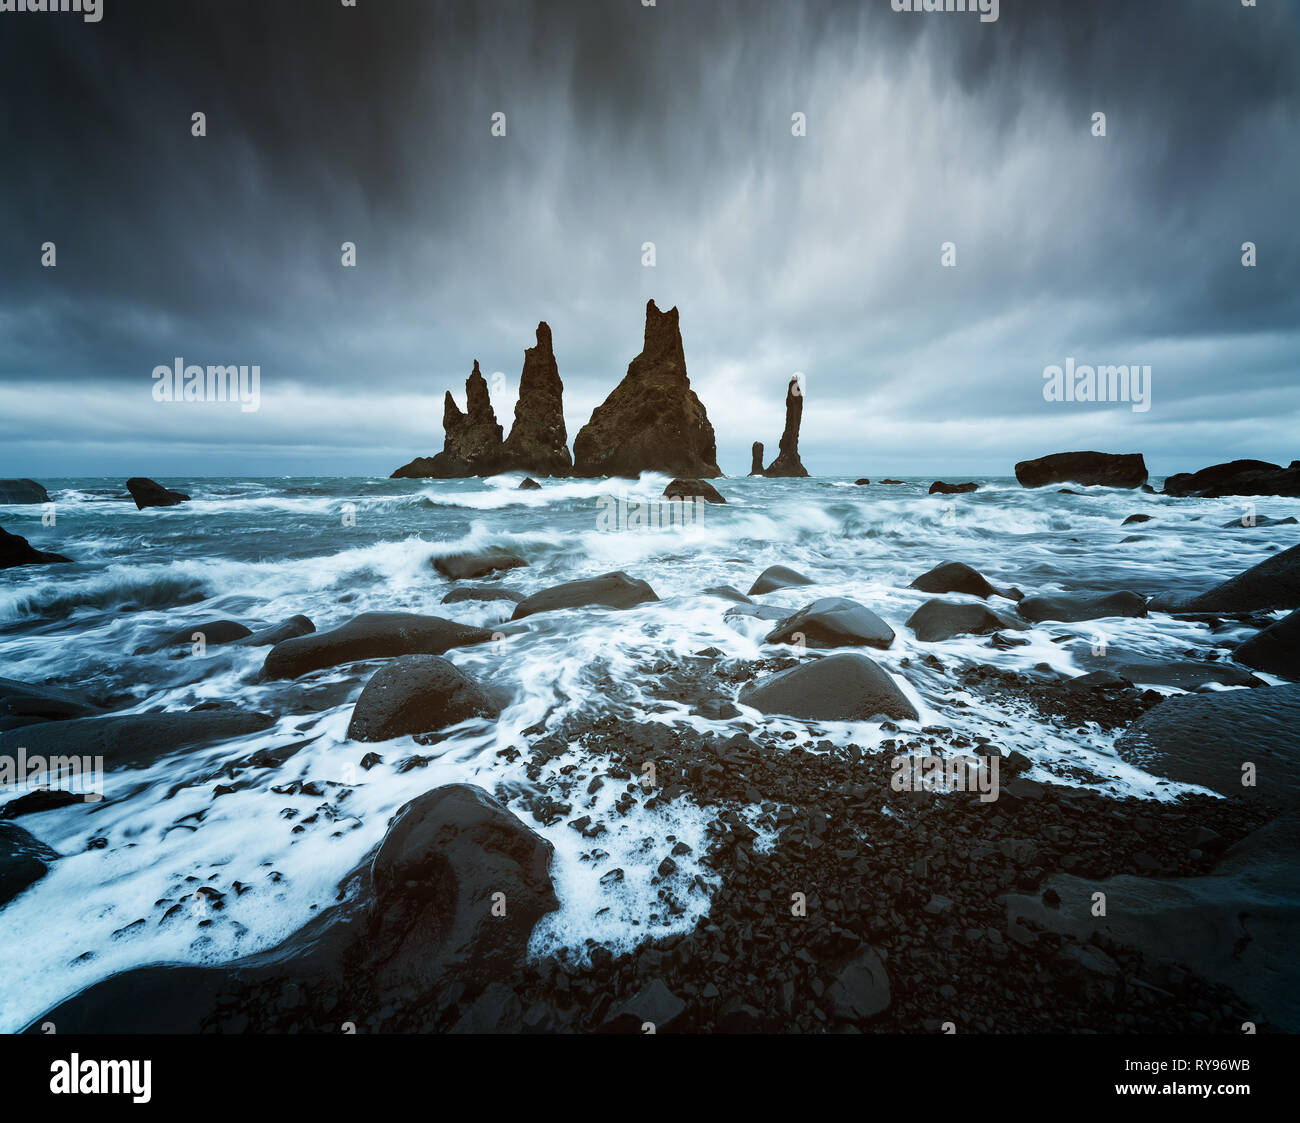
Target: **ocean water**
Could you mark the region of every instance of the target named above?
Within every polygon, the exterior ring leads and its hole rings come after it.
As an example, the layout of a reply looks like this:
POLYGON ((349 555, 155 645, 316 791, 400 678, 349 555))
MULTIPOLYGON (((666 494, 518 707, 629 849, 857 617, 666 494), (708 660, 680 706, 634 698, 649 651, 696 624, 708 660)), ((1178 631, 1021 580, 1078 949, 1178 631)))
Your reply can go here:
MULTIPOLYGON (((105 800, 22 817, 20 824, 63 855, 45 878, 0 910, 0 1031, 16 1030, 56 1002, 112 972, 155 961, 220 962, 273 945, 334 900, 338 880, 379 841, 398 806, 438 784, 465 780, 517 801, 537 786, 501 752, 524 741, 523 730, 575 714, 683 724, 728 734, 755 725, 757 714, 710 722, 656 691, 656 665, 712 647, 737 660, 779 653, 761 644, 768 623, 723 617, 730 603, 701 591, 723 583, 745 591, 767 565, 786 564, 817 582, 756 599, 793 610, 820 596, 848 595, 880 614, 898 634, 890 651, 863 651, 895 675, 927 724, 980 735, 1031 757, 1042 780, 1083 765, 1107 793, 1168 800, 1181 790, 1120 762, 1112 750, 1115 733, 1096 728, 1063 736, 1016 707, 993 707, 960 689, 948 672, 968 663, 1084 673, 1078 657, 1102 640, 1110 650, 1160 659, 1202 657, 1252 634, 1165 616, 1036 626, 1026 647, 995 651, 982 636, 921 645, 902 624, 928 597, 907 585, 942 560, 966 561, 993 582, 1031 592, 1132 590, 1147 594, 1198 592, 1300 541, 1300 527, 1223 529, 1249 511, 1244 501, 1179 499, 1110 489, 1024 491, 1011 479, 985 479, 975 495, 928 496, 929 479, 857 488, 851 479, 715 480, 728 505, 702 507, 691 526, 618 529, 602 496, 647 503, 660 497, 668 478, 649 474, 636 481, 547 481, 540 491, 518 492, 519 477, 455 481, 360 479, 167 479, 193 501, 176 508, 136 511, 118 480, 46 480, 58 521, 44 528, 39 507, 0 507, 0 525, 76 563, 0 571, 0 677, 69 687, 122 712, 181 710, 216 701, 274 715, 275 726, 253 737, 185 752, 143 770, 106 775, 105 800), (440 604, 451 587, 429 564, 435 554, 488 546, 509 548, 530 562, 499 581, 525 595, 562 582, 621 569, 650 583, 662 600, 629 611, 579 610, 531 617, 524 632, 447 655, 469 673, 511 693, 500 720, 464 723, 431 748, 405 738, 377 745, 351 743, 345 735, 353 704, 369 674, 336 667, 295 682, 260 682, 266 648, 228 647, 136 653, 164 634, 210 618, 234 618, 255 629, 303 612, 323 631, 367 610, 413 611, 493 628, 513 610, 508 602, 440 604), (241 772, 248 786, 213 799, 232 761, 301 744, 278 769, 241 772), (200 883, 224 892, 224 909, 168 908, 200 883), (433 757, 426 767, 400 771, 397 761, 416 754, 433 757), (271 790, 313 780, 326 795, 271 790), (1134 512, 1155 516, 1149 524, 1120 526, 1134 512), (367 772, 359 763, 372 750, 385 762, 367 772), (934 652, 949 671, 920 662, 934 652)), ((562 822, 547 828, 520 814, 556 846, 554 874, 561 909, 534 932, 533 952, 581 947, 589 938, 618 950, 652 933, 689 929, 710 904, 708 874, 694 864, 715 810, 683 801, 615 820, 596 846, 562 822), (656 918, 650 843, 672 834, 692 847, 675 880, 683 914, 656 918), (600 880, 614 866, 627 872, 616 886, 600 880)), ((850 741, 872 748, 886 736, 875 723, 815 726, 773 718, 766 726, 794 731, 799 742, 850 741)), ((1300 517, 1300 499, 1258 499, 1259 515, 1300 517)), ((610 783, 573 813, 599 815, 622 788, 610 783)), ((583 764, 577 747, 549 769, 583 764)))

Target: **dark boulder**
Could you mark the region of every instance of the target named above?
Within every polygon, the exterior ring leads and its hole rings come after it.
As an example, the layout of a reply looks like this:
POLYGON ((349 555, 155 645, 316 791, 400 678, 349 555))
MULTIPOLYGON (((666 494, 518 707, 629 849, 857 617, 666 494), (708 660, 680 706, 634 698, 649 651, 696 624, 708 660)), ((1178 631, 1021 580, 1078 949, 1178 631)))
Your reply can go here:
POLYGON ((493 699, 470 677, 445 658, 431 655, 410 655, 396 659, 375 673, 365 686, 354 708, 348 731, 349 738, 358 741, 380 741, 410 734, 434 733, 473 718, 498 716, 500 709, 493 699))
POLYGON ((798 379, 792 376, 787 388, 786 403, 786 422, 780 442, 778 457, 763 472, 764 476, 771 478, 803 478, 809 475, 802 463, 798 451, 798 442, 803 406, 803 389, 798 379))
POLYGON ((856 1024, 865 1022, 884 1012, 891 1003, 889 979, 883 963, 875 951, 869 947, 860 951, 851 962, 840 971, 827 990, 827 997, 837 1020, 856 1024))
POLYGON ((755 581, 749 591, 749 596, 760 595, 786 587, 814 585, 815 581, 785 566, 775 565, 764 570, 755 581))
POLYGON ((726 611, 724 618, 736 618, 740 617, 753 618, 776 623, 786 619, 789 615, 789 609, 776 606, 761 605, 750 602, 745 604, 739 604, 726 611))
POLYGON ((167 507, 177 505, 190 499, 189 495, 168 489, 152 479, 136 477, 126 480, 126 487, 138 509, 153 507, 167 507))
POLYGON ((1019 483, 1027 489, 1069 483, 1085 486, 1105 486, 1118 488, 1135 489, 1147 481, 1148 473, 1142 454, 1112 454, 1096 452, 1071 452, 1052 455, 1015 464, 1015 473, 1019 483))
POLYGON ((959 635, 990 635, 1002 630, 1023 627, 1014 620, 1001 616, 982 604, 953 603, 936 599, 925 602, 905 623, 921 642, 939 642, 959 635))
POLYGON ((184 627, 170 633, 145 649, 149 651, 181 646, 188 646, 197 642, 196 635, 201 636, 205 646, 219 646, 245 640, 253 635, 252 630, 239 622, 221 619, 196 622, 190 626, 184 627))
POLYGON ((845 646, 868 646, 888 649, 895 637, 893 630, 879 617, 864 606, 848 598, 834 597, 817 600, 785 618, 765 638, 764 643, 775 644, 800 643, 809 648, 829 648, 845 646))
POLYGON ((676 308, 662 314, 652 300, 647 304, 643 352, 633 360, 624 379, 596 410, 574 440, 574 475, 581 477, 619 476, 635 478, 644 472, 658 472, 674 477, 701 479, 722 476, 716 462, 716 438, 704 407, 690 386, 676 308))
POLYGON ((1016 587, 1003 590, 993 586, 977 571, 964 563, 944 562, 914 580, 909 587, 933 594, 957 593, 986 598, 995 595, 1014 600, 1020 600, 1023 595, 1016 587))
POLYGON ((512 618, 517 621, 538 613, 572 608, 599 607, 615 609, 628 609, 640 604, 659 600, 652 588, 644 581, 633 579, 621 570, 596 577, 568 582, 536 593, 516 605, 512 618))
POLYGON ((1016 608, 1023 618, 1034 623, 1049 621, 1064 622, 1079 622, 1112 617, 1145 617, 1147 613, 1147 600, 1136 592, 1120 591, 1104 594, 1057 594, 1032 596, 1022 599, 1016 608))
POLYGON ((18 505, 43 504, 51 501, 46 489, 34 480, 24 478, 20 479, 0 479, 0 505, 18 505))
POLYGON ((1151 607, 1174 613, 1244 613, 1260 611, 1292 610, 1300 608, 1300 545, 1296 545, 1266 560, 1206 592, 1184 601, 1162 598, 1151 607))
POLYGON ((5 723, 1 728, 12 728, 41 722, 66 720, 72 718, 94 716, 102 712, 100 708, 91 704, 79 696, 58 688, 0 678, 0 717, 5 723))
POLYGON ((1226 661, 1174 661, 1153 659, 1143 655, 1125 652, 1111 648, 1103 655, 1094 655, 1085 650, 1077 657, 1081 665, 1099 670, 1107 670, 1131 683, 1147 686, 1171 687, 1189 691, 1201 690, 1212 686, 1253 687, 1263 685, 1263 681, 1254 675, 1226 661))
POLYGON ((315 633, 315 625, 306 615, 298 614, 287 619, 277 625, 256 631, 239 642, 241 646, 272 646, 286 640, 315 633))
POLYGON ((1294 805, 1300 801, 1300 742, 1295 733, 1300 724, 1300 684, 1173 696, 1140 716, 1116 742, 1116 753, 1123 759, 1155 775, 1268 805, 1294 805), (1243 783, 1245 763, 1254 766, 1256 784, 1250 787, 1243 783))
POLYGON ((1248 529, 1292 525, 1297 525, 1298 521, 1295 517, 1274 518, 1265 516, 1244 516, 1221 525, 1226 529, 1248 529))
POLYGON ((656 1033, 672 1029, 686 1008, 686 1002, 673 992, 659 979, 655 979, 617 1008, 613 1008, 600 1027, 602 1033, 621 1034, 641 1034, 646 1032, 646 1025, 652 1026, 656 1033))
POLYGON ((934 481, 929 490, 929 494, 962 494, 971 493, 979 490, 979 484, 974 482, 968 482, 960 484, 949 484, 942 481, 934 481))
POLYGON ((763 442, 754 442, 751 451, 751 469, 749 475, 754 476, 759 476, 763 475, 763 468, 764 446, 763 442))
POLYGON ((870 485, 871 482, 869 478, 860 478, 855 481, 856 486, 863 486, 870 485))
POLYGON ((757 681, 744 690, 739 699, 740 704, 770 715, 783 715, 810 721, 867 721, 879 717, 900 720, 918 720, 917 711, 888 673, 867 657, 857 654, 844 653, 819 658, 757 681))
POLYGON ((268 653, 263 669, 263 677, 270 679, 296 678, 313 671, 346 663, 416 654, 440 655, 453 648, 485 642, 492 638, 492 632, 436 617, 398 612, 367 612, 334 629, 287 640, 277 645, 268 653))
POLYGON ((462 586, 452 590, 442 598, 441 603, 446 604, 468 602, 485 602, 502 600, 518 603, 524 599, 522 594, 506 589, 489 586, 462 586))
POLYGON ((670 500, 693 500, 697 498, 703 499, 712 504, 725 504, 726 500, 712 485, 704 481, 696 479, 674 479, 665 489, 663 496, 670 500))
POLYGON ((527 477, 519 484, 517 490, 542 490, 541 485, 530 477, 527 477))
POLYGON ((46 874, 50 863, 58 859, 59 854, 36 839, 27 831, 11 822, 0 821, 0 908, 46 874))
POLYGON ((439 573, 450 580, 461 580, 478 578, 493 572, 528 566, 528 562, 511 552, 499 549, 490 548, 468 552, 464 552, 432 558, 432 564, 439 573))
POLYGON ((542 321, 536 329, 536 346, 525 351, 513 426, 501 450, 499 470, 526 473, 549 477, 569 476, 572 467, 563 412, 563 387, 553 349, 551 328, 542 321))
POLYGON ((1300 611, 1294 611, 1288 616, 1264 629, 1238 647, 1232 656, 1237 662, 1287 679, 1300 679, 1300 611))
POLYGON ((128 715, 113 714, 75 718, 29 726, 0 733, 0 755, 15 755, 19 747, 26 748, 29 757, 76 756, 84 758, 102 758, 105 769, 148 767, 163 757, 193 747, 251 735, 269 729, 274 723, 269 715, 228 710, 207 710, 128 715))
POLYGON ((495 984, 514 985, 524 965, 528 941, 538 920, 558 907, 549 872, 552 847, 481 789, 457 783, 428 792, 400 808, 381 844, 341 883, 339 900, 274 948, 217 967, 151 966, 121 972, 93 985, 34 1020, 25 1032, 38 1032, 42 1022, 52 1021, 62 1033, 337 1032, 346 1020, 364 1032, 380 1031, 392 1017, 421 1030, 453 1024, 495 984))
POLYGON ((1142 514, 1133 514, 1124 519, 1121 525, 1125 526, 1153 521, 1153 516, 1142 514))
POLYGON ((12 534, 0 527, 0 569, 16 568, 21 566, 69 563, 72 560, 58 554, 38 550, 32 547, 26 538, 12 534))
POLYGON ((1240 495, 1263 495, 1300 497, 1300 461, 1294 461, 1286 468, 1267 462, 1252 460, 1239 460, 1213 466, 1194 473, 1180 473, 1168 477, 1165 483, 1164 494, 1181 497, 1191 496, 1213 498, 1240 495))
POLYGON ((733 587, 728 585, 708 587, 703 591, 704 595, 709 595, 743 604, 749 604, 753 603, 750 598, 733 587))

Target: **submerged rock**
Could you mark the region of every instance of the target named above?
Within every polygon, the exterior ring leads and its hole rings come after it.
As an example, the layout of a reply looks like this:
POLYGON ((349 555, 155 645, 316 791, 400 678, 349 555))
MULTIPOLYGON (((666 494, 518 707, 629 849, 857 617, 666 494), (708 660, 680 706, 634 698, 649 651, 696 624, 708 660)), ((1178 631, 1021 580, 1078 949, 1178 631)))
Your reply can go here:
POLYGON ((313 671, 346 663, 416 654, 441 655, 452 648, 486 642, 492 638, 492 632, 436 617, 400 612, 367 612, 334 629, 287 640, 278 644, 268 653, 262 672, 266 679, 296 678, 313 671))
POLYGON ((662 496, 671 500, 681 500, 701 498, 712 504, 725 504, 727 500, 711 485, 704 481, 696 479, 674 479, 665 489, 662 496))
POLYGON ((79 696, 62 689, 36 684, 0 678, 0 730, 49 721, 62 721, 70 718, 94 716, 103 711, 79 696))
POLYGON ((168 634, 144 650, 150 651, 179 646, 188 646, 200 642, 195 637, 200 635, 205 646, 219 646, 247 639, 253 635, 252 630, 239 622, 221 619, 195 622, 193 625, 181 628, 168 634))
POLYGON ((855 481, 856 486, 865 486, 870 485, 871 482, 869 478, 860 478, 855 481))
POLYGON ((1000 589, 992 585, 977 571, 964 563, 944 562, 914 580, 909 587, 933 594, 959 593, 985 598, 995 595, 1014 600, 1019 600, 1024 596, 1017 588, 1000 589))
POLYGON ((803 390, 797 378, 792 377, 787 387, 785 427, 779 445, 779 456, 762 472, 768 478, 801 478, 809 476, 799 457, 798 442, 803 406, 803 390))
POLYGON ((493 586, 461 586, 450 591, 447 595, 443 597, 441 603, 446 604, 468 602, 486 602, 504 600, 514 603, 518 603, 524 599, 521 593, 493 586))
POLYGON ((632 361, 622 382, 593 413, 574 441, 574 475, 582 477, 616 476, 635 477, 646 471, 693 479, 715 478, 723 475, 717 465, 715 434, 704 407, 690 386, 676 308, 662 314, 651 300, 647 305, 643 352, 632 361))
POLYGON ((775 644, 800 643, 809 648, 829 648, 845 646, 868 646, 887 649, 894 641, 894 632, 881 618, 859 603, 847 598, 833 597, 815 601, 796 612, 783 618, 776 628, 765 637, 764 643, 775 644))
POLYGON ((936 599, 925 602, 905 623, 921 642, 937 642, 961 635, 990 635, 1005 629, 1024 628, 1018 622, 998 614, 981 604, 954 603, 936 599))
POLYGON ((1132 592, 1120 591, 1106 594, 1057 594, 1026 597, 1019 602, 1018 611, 1024 619, 1036 623, 1048 621, 1067 622, 1079 622, 1112 617, 1144 617, 1148 614, 1146 598, 1132 592))
POLYGON ((569 582, 539 592, 525 599, 516 606, 512 619, 519 620, 538 613, 570 608, 597 607, 616 609, 628 609, 640 604, 660 600, 647 582, 631 578, 621 570, 596 577, 569 582))
POLYGON ((32 547, 26 538, 9 533, 0 526, 0 569, 16 568, 21 566, 69 563, 72 561, 61 555, 38 550, 32 547))
POLYGON ((1184 601, 1162 597, 1151 606, 1163 611, 1178 613, 1240 613, 1300 609, 1300 545, 1296 545, 1266 560, 1206 592, 1184 601))
POLYGON ((1181 497, 1193 496, 1211 498, 1239 495, 1266 495, 1296 497, 1300 496, 1300 461, 1294 461, 1286 468, 1267 462, 1252 460, 1239 460, 1213 466, 1194 473, 1180 473, 1168 477, 1165 483, 1164 494, 1181 497))
POLYGON ((1017 463, 1015 469, 1017 480, 1027 489, 1067 483, 1089 486, 1103 486, 1131 489, 1136 489, 1147 481, 1148 473, 1142 454, 1112 454, 1096 452, 1071 452, 1057 454, 1017 463))
POLYGON ((151 479, 137 477, 126 480, 126 487, 139 510, 149 507, 165 507, 177 505, 183 502, 189 501, 190 497, 186 494, 171 490, 151 479))
POLYGON ((1292 516, 1281 518, 1275 518, 1264 516, 1244 516, 1221 525, 1226 529, 1248 529, 1290 525, 1297 525, 1298 520, 1292 516))
POLYGON ((742 604, 753 604, 752 599, 730 585, 708 587, 702 592, 706 595, 710 595, 733 601, 742 604))
POLYGON ((529 564, 522 558, 506 550, 491 548, 447 555, 432 559, 433 567, 446 578, 453 581, 477 578, 493 572, 525 567, 529 564))
POLYGON ((868 721, 882 716, 891 719, 917 720, 919 714, 888 673, 867 657, 857 654, 844 653, 820 658, 757 681, 742 692, 739 703, 764 713, 817 721, 868 721))
POLYGON ((949 484, 942 481, 934 481, 929 490, 929 494, 962 494, 971 493, 979 490, 979 483, 971 482, 959 484, 949 484))
POLYGON ((1300 611, 1295 611, 1288 616, 1264 629, 1238 647, 1232 657, 1239 663, 1288 679, 1300 679, 1300 611))
POLYGON ((787 587, 813 585, 815 581, 785 566, 773 565, 764 570, 755 581, 749 591, 750 596, 759 595, 787 587))
POLYGON ((445 658, 429 655, 410 655, 396 659, 375 673, 367 683, 356 703, 348 729, 348 737, 357 741, 380 741, 410 734, 433 733, 476 717, 496 717, 501 708, 473 679, 445 658))
POLYGON ((517 490, 541 490, 541 485, 530 477, 527 477, 519 484, 517 490))
POLYGON ((0 908, 48 873, 48 866, 59 857, 58 853, 39 841, 24 829, 11 822, 0 821, 0 908))
POLYGON ((299 614, 289 618, 278 624, 255 632, 239 642, 241 646, 271 646, 289 639, 314 633, 316 629, 313 622, 305 615, 299 614))
POLYGON ((46 489, 34 480, 23 478, 19 479, 0 479, 0 505, 18 505, 43 504, 51 501, 46 489))

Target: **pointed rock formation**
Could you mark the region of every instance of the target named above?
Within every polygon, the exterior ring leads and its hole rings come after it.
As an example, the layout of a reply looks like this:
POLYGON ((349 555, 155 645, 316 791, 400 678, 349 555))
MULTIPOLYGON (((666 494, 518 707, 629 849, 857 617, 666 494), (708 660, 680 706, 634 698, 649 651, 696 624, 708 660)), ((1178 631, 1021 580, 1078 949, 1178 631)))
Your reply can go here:
POLYGON ((798 441, 803 405, 803 393, 797 377, 792 377, 787 388, 785 429, 780 441, 778 458, 762 473, 767 477, 790 478, 808 477, 808 473, 801 462, 798 451, 798 441))
POLYGON ((763 475, 763 464, 764 446, 762 442, 755 442, 752 446, 752 459, 750 475, 753 476, 757 475, 759 476, 763 475))
POLYGON ((503 448, 501 471, 514 471, 541 476, 569 476, 572 466, 562 405, 563 386, 553 352, 551 330, 545 322, 540 322, 536 331, 537 346, 526 349, 513 426, 503 448))
POLYGON ((723 475, 716 463, 716 439, 704 407, 690 386, 676 308, 661 313, 652 299, 647 305, 643 352, 633 360, 624 379, 595 411, 575 439, 573 475, 581 477, 618 476, 635 477, 648 470, 684 478, 715 478, 723 475))
POLYGON ((491 475, 498 471, 502 453, 502 427, 497 423, 486 382, 480 370, 479 362, 475 360, 473 370, 466 383, 468 412, 461 412, 449 391, 445 394, 443 423, 445 434, 443 451, 431 458, 421 457, 394 472, 391 478, 461 478, 491 475))

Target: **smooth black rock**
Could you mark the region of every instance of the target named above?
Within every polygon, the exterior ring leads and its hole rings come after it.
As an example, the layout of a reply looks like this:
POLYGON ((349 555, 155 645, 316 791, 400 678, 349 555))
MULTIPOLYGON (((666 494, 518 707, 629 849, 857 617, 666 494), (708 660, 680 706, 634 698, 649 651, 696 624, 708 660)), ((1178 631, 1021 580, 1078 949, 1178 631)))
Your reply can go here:
POLYGON ((1133 514, 1124 519, 1121 525, 1124 526, 1149 522, 1153 520, 1153 516, 1142 514, 1133 514))
POLYGON ((648 1032, 647 1026, 652 1027, 656 1033, 671 1028, 686 1008, 686 1003, 669 989, 661 980, 655 979, 610 1014, 601 1027, 602 1032, 638 1034, 648 1032))
POLYGON ((672 480, 665 490, 662 495, 669 500, 683 500, 701 498, 712 504, 725 504, 726 500, 713 486, 705 481, 694 479, 679 479, 672 480))
POLYGON ((1147 607, 1145 598, 1133 592, 1120 591, 1106 594, 1057 594, 1026 597, 1016 607, 1023 618, 1035 623, 1048 621, 1077 622, 1113 617, 1146 617, 1147 607))
POLYGON ((787 587, 813 585, 813 580, 785 566, 773 565, 764 570, 754 582, 749 592, 749 596, 759 595, 787 587))
POLYGON ((171 490, 151 479, 139 477, 126 480, 126 487, 138 509, 173 506, 189 501, 190 497, 186 494, 171 490))
POLYGON ((492 548, 453 554, 432 558, 432 564, 439 573, 451 580, 460 580, 478 578, 493 572, 528 566, 523 558, 508 551, 492 548))
POLYGON ((367 683, 356 703, 348 729, 348 737, 357 741, 380 741, 410 734, 433 733, 473 718, 498 716, 500 709, 490 696, 470 677, 445 658, 431 655, 410 655, 398 658, 375 673, 367 683))
POLYGON ((196 634, 201 635, 203 643, 207 646, 218 646, 248 639, 254 634, 251 629, 236 621, 220 619, 197 622, 190 626, 181 628, 165 636, 149 649, 156 650, 183 645, 187 646, 197 642, 196 634))
POLYGON ((102 710, 79 696, 62 689, 0 678, 0 717, 9 719, 8 728, 48 721, 58 721, 101 714, 102 710))
POLYGON ((1265 672, 1289 679, 1300 679, 1300 611, 1294 611, 1288 616, 1264 629, 1238 647, 1232 657, 1238 662, 1265 672))
POLYGON ((855 481, 856 486, 863 486, 870 485, 871 482, 869 478, 860 478, 855 481))
POLYGON ((45 875, 50 863, 58 859, 59 855, 49 847, 40 842, 24 829, 11 822, 0 821, 0 908, 45 875))
POLYGON ((1244 495, 1300 496, 1300 461, 1293 461, 1289 467, 1256 460, 1239 460, 1210 467, 1194 473, 1179 473, 1166 478, 1164 494, 1181 497, 1192 496, 1208 498, 1244 495))
POLYGON ((706 595, 710 595, 744 604, 749 604, 753 603, 750 598, 733 587, 728 585, 708 587, 702 592, 706 595))
POLYGON ((1263 685, 1263 680, 1227 661, 1207 662, 1159 660, 1110 648, 1105 655, 1092 655, 1086 651, 1077 658, 1083 666, 1109 670, 1130 682, 1145 686, 1162 686, 1194 691, 1213 685, 1236 687, 1255 687, 1263 685))
POLYGON ((1265 516, 1244 516, 1221 525, 1226 529, 1249 529, 1291 525, 1298 525, 1298 520, 1292 516, 1282 518, 1273 518, 1265 516))
POLYGON ((1136 489, 1147 481, 1148 473, 1142 454, 1111 454, 1096 452, 1071 452, 1057 454, 1017 463, 1015 469, 1016 478, 1025 488, 1036 488, 1053 485, 1071 483, 1083 486, 1103 486, 1131 489, 1136 489))
POLYGON ((1152 606, 1164 611, 1179 613, 1243 613, 1261 611, 1291 610, 1300 608, 1300 545, 1296 545, 1266 560, 1206 592, 1184 601, 1162 598, 1152 606))
POLYGON ((1024 627, 1013 619, 999 615, 984 605, 956 603, 935 599, 928 601, 914 612, 906 624, 921 642, 937 642, 962 635, 989 635, 1007 629, 1024 627))
POLYGON ((315 625, 306 615, 299 614, 289 618, 278 624, 255 632, 238 642, 242 646, 272 646, 287 640, 315 633, 315 625))
POLYGON ((831 648, 845 646, 868 646, 887 649, 894 641, 894 632, 881 618, 859 603, 847 598, 833 597, 819 599, 783 619, 765 638, 764 643, 775 644, 800 643, 809 648, 831 648))
POLYGON ((527 598, 516 606, 512 619, 519 620, 538 613, 570 608, 601 607, 616 609, 627 609, 643 603, 658 601, 658 596, 646 582, 634 579, 621 570, 596 577, 569 582, 541 591, 527 598))
POLYGON ((1023 595, 1017 588, 1002 590, 992 585, 980 573, 964 563, 944 562, 914 580, 909 587, 933 594, 957 593, 986 598, 995 595, 1018 601, 1023 595))
POLYGON ((841 1021, 858 1022, 866 1021, 885 1011, 892 1002, 888 974, 878 954, 869 947, 861 950, 851 963, 841 970, 826 993, 835 1015, 841 1021))
POLYGON ((263 670, 265 678, 295 678, 313 671, 345 663, 415 654, 441 655, 452 648, 485 642, 492 638, 492 632, 437 617, 398 612, 368 612, 360 615, 334 629, 287 640, 277 645, 268 653, 263 670))
POLYGON ((865 656, 845 653, 820 658, 757 681, 742 692, 738 702, 764 713, 817 721, 868 721, 880 716, 891 719, 918 720, 917 711, 887 672, 865 656))
POLYGON ((934 481, 929 490, 929 494, 967 494, 979 490, 979 484, 974 482, 968 482, 960 484, 951 484, 941 481, 934 481))
POLYGON ((776 606, 761 605, 751 602, 737 605, 725 612, 724 617, 748 617, 773 622, 779 622, 789 617, 789 609, 776 606))
POLYGON ((23 478, 19 479, 0 479, 0 505, 26 505, 47 503, 51 501, 46 489, 34 480, 23 478))
POLYGON ((542 490, 542 485, 530 477, 526 477, 518 486, 517 490, 542 490))
POLYGON ((27 539, 21 536, 12 534, 0 527, 0 569, 16 568, 21 566, 69 563, 71 559, 58 554, 37 550, 31 546, 27 539))
POLYGON ((511 590, 489 586, 461 586, 452 590, 443 597, 441 603, 446 604, 468 602, 486 602, 503 600, 518 603, 524 599, 522 594, 511 590))

